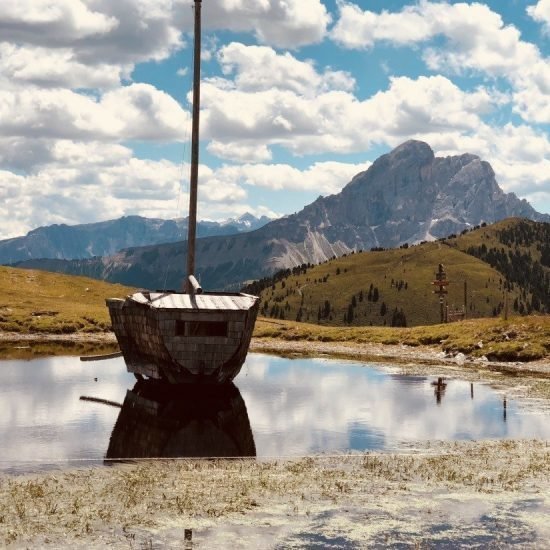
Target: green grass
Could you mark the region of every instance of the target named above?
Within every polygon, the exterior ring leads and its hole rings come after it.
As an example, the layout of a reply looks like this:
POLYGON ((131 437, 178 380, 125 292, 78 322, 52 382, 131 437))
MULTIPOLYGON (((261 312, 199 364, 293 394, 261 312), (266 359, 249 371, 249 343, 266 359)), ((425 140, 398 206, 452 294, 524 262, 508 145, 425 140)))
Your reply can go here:
POLYGON ((291 341, 366 343, 390 345, 401 344, 412 346, 429 345, 448 352, 461 352, 474 357, 485 356, 491 360, 514 361, 530 361, 550 356, 550 316, 527 316, 525 317, 513 317, 508 320, 490 318, 469 320, 453 323, 405 328, 370 327, 334 327, 262 318, 258 319, 254 334, 255 338, 273 338, 291 341))
POLYGON ((110 331, 111 326, 108 311, 105 305, 105 299, 109 297, 123 297, 133 292, 132 288, 107 283, 83 277, 64 275, 35 270, 26 270, 0 266, 0 332, 66 334, 80 332, 90 333, 110 331))
MULTIPOLYGON (((344 317, 354 296, 356 304, 352 326, 390 326, 394 309, 403 310, 408 326, 434 324, 440 322, 439 297, 433 294, 435 274, 439 263, 444 264, 450 284, 448 290, 447 302, 450 308, 460 308, 464 303, 464 283, 467 282, 467 318, 493 317, 496 308, 498 313, 504 306, 503 275, 480 260, 445 244, 436 242, 403 249, 396 249, 379 252, 365 252, 352 254, 311 268, 304 274, 292 275, 261 292, 262 315, 271 316, 275 305, 279 310, 279 314, 275 311, 274 316, 279 317, 282 310, 285 319, 298 320, 302 308, 302 321, 324 325, 345 326, 344 317), (318 320, 319 307, 322 311, 326 300, 330 302, 330 315, 318 320), (377 302, 367 300, 371 284, 379 290, 377 302), (380 314, 383 301, 387 307, 385 315, 380 314), (406 284, 399 290, 397 285, 401 281, 406 284), (359 301, 362 290, 363 300, 359 301)), ((509 294, 508 300, 511 305, 520 292, 517 288, 509 294)))

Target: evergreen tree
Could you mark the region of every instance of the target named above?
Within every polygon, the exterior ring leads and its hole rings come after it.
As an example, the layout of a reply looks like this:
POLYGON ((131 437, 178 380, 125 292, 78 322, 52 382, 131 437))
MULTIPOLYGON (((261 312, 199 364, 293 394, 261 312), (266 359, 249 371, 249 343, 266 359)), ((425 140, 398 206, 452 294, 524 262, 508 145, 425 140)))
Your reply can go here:
POLYGON ((386 302, 382 302, 380 309, 380 316, 385 316, 385 315, 387 311, 387 307, 385 303, 386 302))
POLYGON ((353 322, 354 314, 353 306, 350 304, 349 303, 347 315, 348 323, 350 324, 353 322))

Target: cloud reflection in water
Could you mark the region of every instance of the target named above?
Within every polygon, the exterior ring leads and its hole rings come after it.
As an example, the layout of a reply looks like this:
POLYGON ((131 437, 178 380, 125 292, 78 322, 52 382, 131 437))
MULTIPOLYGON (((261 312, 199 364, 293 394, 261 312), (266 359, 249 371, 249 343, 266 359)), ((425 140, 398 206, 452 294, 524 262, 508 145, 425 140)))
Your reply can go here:
MULTIPOLYGON (((450 440, 459 439, 550 437, 550 424, 547 414, 523 414, 514 401, 508 400, 504 409, 502 396, 486 385, 476 384, 473 389, 468 382, 447 379, 438 383, 438 377, 403 376, 386 370, 348 362, 317 359, 287 359, 251 353, 242 371, 235 381, 248 416, 258 456, 306 455, 311 453, 393 448, 404 442, 432 439, 450 440)), ((83 364, 75 357, 58 357, 27 361, 0 361, 0 470, 22 470, 36 469, 49 462, 83 459, 103 460, 109 444, 109 440, 120 411, 116 408, 79 400, 83 394, 123 404, 127 391, 134 386, 133 376, 127 373, 122 359, 83 364)))

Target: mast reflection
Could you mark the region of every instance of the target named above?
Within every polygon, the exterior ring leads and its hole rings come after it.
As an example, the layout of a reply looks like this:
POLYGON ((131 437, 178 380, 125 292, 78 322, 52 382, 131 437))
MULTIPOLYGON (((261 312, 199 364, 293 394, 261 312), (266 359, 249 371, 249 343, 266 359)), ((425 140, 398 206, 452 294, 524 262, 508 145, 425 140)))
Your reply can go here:
POLYGON ((199 386, 195 385, 169 386, 151 381, 139 380, 133 389, 128 391, 111 435, 106 457, 108 459, 152 458, 161 457, 165 458, 248 457, 256 457, 256 450, 245 403, 235 384, 199 386))
POLYGON ((434 389, 434 393, 436 400, 437 405, 441 405, 442 398, 445 393, 446 387, 447 387, 447 383, 443 377, 439 377, 436 383, 434 380, 431 384, 434 389))

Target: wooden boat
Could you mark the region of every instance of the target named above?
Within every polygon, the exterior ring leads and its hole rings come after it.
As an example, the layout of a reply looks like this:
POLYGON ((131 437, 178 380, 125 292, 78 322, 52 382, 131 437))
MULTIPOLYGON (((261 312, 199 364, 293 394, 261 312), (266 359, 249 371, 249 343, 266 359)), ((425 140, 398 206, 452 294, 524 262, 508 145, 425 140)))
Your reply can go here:
POLYGON ((209 457, 256 457, 256 449, 245 403, 239 391, 234 384, 219 386, 191 386, 179 387, 169 386, 153 381, 138 381, 132 390, 128 390, 117 420, 113 429, 106 455, 107 459, 209 457))
POLYGON ((145 376, 174 384, 185 383, 204 383, 219 384, 231 381, 239 372, 246 357, 259 307, 258 297, 240 293, 203 292, 195 277, 195 253, 199 147, 201 13, 201 0, 195 0, 194 15, 194 65, 192 138, 187 267, 187 276, 183 292, 137 292, 123 300, 114 298, 106 300, 115 334, 129 371, 139 376, 145 376))

